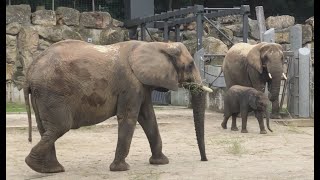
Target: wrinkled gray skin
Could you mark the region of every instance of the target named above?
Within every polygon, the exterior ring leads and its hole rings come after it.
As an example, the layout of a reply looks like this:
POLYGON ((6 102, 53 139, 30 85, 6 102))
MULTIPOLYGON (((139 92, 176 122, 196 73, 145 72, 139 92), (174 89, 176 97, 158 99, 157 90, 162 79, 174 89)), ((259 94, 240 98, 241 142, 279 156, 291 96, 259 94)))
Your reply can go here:
MULTIPOLYGON (((29 94, 31 94, 31 101, 35 114, 38 129, 41 136, 40 142, 34 146, 25 161, 29 167, 38 172, 47 173, 62 172, 65 168, 57 161, 55 146, 55 141, 71 129, 97 124, 111 117, 116 115, 118 120, 118 140, 114 160, 110 166, 110 171, 120 171, 129 170, 129 165, 124 161, 128 154, 137 120, 142 127, 148 139, 152 154, 149 160, 150 164, 166 164, 170 162, 162 152, 162 143, 151 99, 151 93, 153 89, 166 90, 177 90, 179 85, 184 82, 193 82, 201 85, 201 78, 190 54, 182 43, 166 43, 154 42, 150 43, 138 41, 128 41, 106 46, 99 46, 76 40, 66 40, 54 44, 45 51, 30 65, 26 74, 26 83, 24 89, 29 120, 29 141, 31 141, 31 120, 29 100, 29 94)), ((204 138, 204 102, 205 92, 201 91, 196 94, 192 93, 192 99, 197 139, 202 161, 206 161, 204 138)))
POLYGON ((269 125, 269 113, 267 110, 267 106, 269 101, 267 96, 263 93, 253 88, 236 85, 234 85, 227 91, 224 100, 224 119, 221 124, 222 128, 227 129, 227 122, 230 116, 232 116, 232 121, 231 130, 238 131, 236 123, 236 118, 239 113, 241 114, 242 122, 242 128, 241 133, 248 133, 247 126, 247 119, 248 113, 254 111, 256 117, 259 123, 260 129, 260 134, 266 134, 267 132, 264 125, 263 118, 263 114, 266 114, 266 121, 268 129, 272 132, 269 125))
POLYGON ((282 76, 283 70, 283 53, 281 45, 274 43, 269 43, 263 42, 255 45, 251 45, 246 43, 240 43, 236 44, 230 48, 226 55, 223 63, 222 70, 223 71, 227 89, 234 85, 239 85, 248 87, 252 87, 264 93, 265 85, 268 82, 268 89, 270 93, 270 97, 269 98, 272 103, 272 111, 271 118, 276 119, 280 118, 279 113, 279 98, 280 84, 282 76), (268 75, 269 72, 272 76, 272 80, 268 75))

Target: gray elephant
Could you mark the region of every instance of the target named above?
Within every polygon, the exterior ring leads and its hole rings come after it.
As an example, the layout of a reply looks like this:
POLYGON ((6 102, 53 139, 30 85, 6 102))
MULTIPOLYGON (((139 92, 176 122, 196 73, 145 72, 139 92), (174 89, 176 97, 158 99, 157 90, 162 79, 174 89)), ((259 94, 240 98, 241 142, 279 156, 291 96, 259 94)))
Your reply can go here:
POLYGON ((142 127, 148 139, 152 154, 149 160, 150 164, 166 164, 170 161, 162 152, 162 143, 151 99, 151 92, 156 89, 167 90, 177 90, 179 86, 193 84, 188 86, 199 89, 192 92, 193 110, 197 139, 202 161, 207 161, 205 150, 204 135, 205 89, 202 84, 200 74, 189 52, 182 43, 164 43, 156 42, 150 43, 139 41, 128 41, 106 46, 101 46, 75 40, 67 40, 53 44, 33 61, 27 70, 24 91, 29 123, 29 141, 31 141, 31 118, 29 100, 29 94, 31 94, 31 101, 35 114, 38 129, 41 136, 40 142, 34 146, 25 161, 30 168, 40 173, 51 173, 65 171, 63 166, 57 161, 55 146, 55 141, 71 129, 76 129, 82 127, 96 124, 116 115, 118 120, 118 140, 114 160, 110 166, 110 171, 120 171, 129 170, 129 165, 124 161, 128 154, 137 120, 142 127))
POLYGON ((259 123, 260 129, 260 134, 266 134, 267 132, 265 129, 263 119, 263 114, 267 115, 266 116, 266 123, 268 128, 272 133, 272 131, 269 125, 269 113, 267 110, 269 100, 267 96, 262 92, 258 91, 254 88, 241 86, 237 85, 233 85, 226 93, 224 99, 224 119, 221 124, 222 128, 227 129, 227 122, 230 116, 232 116, 232 121, 231 130, 238 131, 236 123, 237 114, 241 113, 242 123, 242 128, 241 133, 248 133, 247 128, 247 119, 248 113, 254 111, 256 117, 259 123))
POLYGON ((222 71, 224 72, 224 76, 227 89, 234 85, 240 85, 254 88, 260 91, 264 91, 266 82, 268 83, 268 87, 270 94, 269 98, 272 103, 272 110, 271 119, 279 118, 279 98, 280 85, 282 77, 286 79, 283 69, 284 60, 283 51, 281 45, 274 43, 269 43, 263 42, 255 45, 251 45, 246 43, 240 43, 236 44, 230 48, 225 57, 223 62, 222 71))

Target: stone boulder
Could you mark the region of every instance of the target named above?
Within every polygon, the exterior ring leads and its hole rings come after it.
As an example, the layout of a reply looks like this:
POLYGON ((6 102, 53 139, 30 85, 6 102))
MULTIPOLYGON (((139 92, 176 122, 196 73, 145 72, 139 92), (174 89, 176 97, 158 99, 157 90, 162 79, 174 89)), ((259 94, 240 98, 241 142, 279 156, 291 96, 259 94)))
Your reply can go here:
POLYGON ((111 15, 107 12, 82 12, 80 16, 80 26, 91 28, 103 29, 107 27, 112 23, 112 19, 111 15))
POLYGON ((123 27, 124 25, 124 23, 123 22, 116 19, 112 19, 112 25, 115 27, 123 27))
POLYGON ((186 47, 191 55, 193 56, 194 54, 197 50, 197 41, 195 40, 185 40, 181 42, 186 46, 186 47))
POLYGON ((125 41, 130 39, 129 38, 128 31, 120 28, 108 28, 103 30, 102 30, 100 34, 100 44, 103 45, 115 44, 114 43, 125 41))
MULTIPOLYGON (((205 51, 206 54, 226 54, 228 50, 228 48, 226 44, 225 44, 219 39, 212 37, 207 37, 203 38, 203 47, 205 51)), ((218 57, 213 61, 212 61, 210 65, 222 64, 224 57, 218 57)))
POLYGON ((312 30, 314 30, 314 16, 311 17, 305 21, 305 23, 311 25, 312 26, 312 30))
POLYGON ((260 33, 257 20, 253 20, 249 18, 248 17, 249 22, 248 20, 249 28, 249 37, 254 38, 252 39, 259 40, 260 38, 260 33))
POLYGON ((6 35, 6 62, 9 63, 15 63, 17 56, 17 40, 16 36, 6 35))
MULTIPOLYGON (((160 30, 156 28, 148 28, 148 30, 150 34, 150 35, 147 32, 147 31, 145 32, 146 36, 144 37, 146 37, 146 41, 148 42, 159 41, 164 41, 163 35, 163 31, 160 30), (151 35, 151 37, 149 36, 151 35)), ((141 39, 141 29, 139 28, 137 29, 138 35, 138 39, 141 39)), ((170 39, 170 34, 169 37, 170 39)))
POLYGON ((6 24, 11 24, 9 23, 16 22, 22 24, 30 24, 31 10, 31 9, 30 5, 20 4, 22 5, 10 5, 6 6, 6 24))
MULTIPOLYGON (((222 35, 219 31, 210 24, 206 23, 204 23, 205 25, 204 31, 207 33, 206 37, 209 36, 214 37, 221 40, 222 42, 228 46, 230 46, 232 45, 231 42, 229 42, 227 38, 222 35)), ((216 27, 225 35, 231 40, 233 39, 233 31, 220 24, 217 24, 216 27)))
POLYGON ((6 63, 6 81, 12 81, 13 79, 14 68, 14 64, 10 64, 6 63))
POLYGON ((47 48, 51 46, 52 43, 49 42, 45 40, 40 38, 39 41, 38 47, 38 51, 43 51, 47 49, 47 48))
POLYGON ((183 42, 185 40, 192 40, 196 41, 197 37, 197 32, 194 30, 190 31, 183 31, 182 34, 182 38, 183 42))
MULTIPOLYGON (((243 25, 241 24, 232 24, 234 25, 229 25, 224 27, 232 31, 233 32, 233 36, 242 37, 243 35, 243 27, 242 29, 243 25)), ((249 32, 249 29, 248 30, 249 32)))
POLYGON ((48 26, 52 26, 56 25, 56 16, 54 11, 50 10, 38 10, 32 14, 32 24, 39 25, 48 26))
POLYGON ((305 44, 312 41, 313 37, 313 35, 312 26, 308 24, 304 25, 302 25, 302 43, 305 44))
POLYGON ((279 29, 287 28, 294 25, 295 21, 295 18, 292 16, 286 15, 282 15, 280 16, 271 16, 267 18, 265 22, 266 24, 266 28, 268 29, 272 28, 279 29))
POLYGON ((21 28, 21 25, 19 23, 15 22, 11 23, 6 26, 6 34, 15 35, 17 35, 19 32, 21 28))
POLYGON ((227 15, 229 16, 225 16, 216 18, 217 21, 222 24, 229 24, 242 23, 242 15, 227 15))
POLYGON ((74 27, 73 29, 74 31, 79 33, 82 38, 83 41, 89 42, 90 38, 91 39, 91 43, 98 45, 100 45, 100 35, 102 31, 102 29, 92 29, 81 27, 74 27))
MULTIPOLYGON (((238 43, 243 42, 243 37, 235 37, 234 36, 233 41, 234 44, 238 43)), ((252 39, 247 39, 247 43, 252 45, 257 44, 257 41, 256 41, 252 39)))
POLYGON ((283 28, 285 29, 275 30, 275 42, 278 43, 282 44, 285 43, 290 43, 290 28, 283 28))
POLYGON ((65 25, 57 26, 50 27, 37 25, 38 26, 34 26, 34 28, 38 33, 40 36, 40 37, 52 42, 56 42, 67 39, 71 39, 82 40, 82 38, 80 34, 69 27, 65 25))
POLYGON ((77 26, 79 25, 80 13, 78 10, 72 8, 64 7, 58 7, 56 10, 56 16, 57 20, 61 20, 63 21, 62 25, 63 24, 70 26, 77 26))

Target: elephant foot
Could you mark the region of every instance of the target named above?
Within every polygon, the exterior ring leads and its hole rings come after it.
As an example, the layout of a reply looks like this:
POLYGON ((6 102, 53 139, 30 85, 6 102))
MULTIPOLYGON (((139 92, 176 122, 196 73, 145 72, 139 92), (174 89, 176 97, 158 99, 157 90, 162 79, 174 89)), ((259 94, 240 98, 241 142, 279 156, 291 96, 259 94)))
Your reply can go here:
POLYGON ((169 162, 169 160, 162 152, 161 155, 157 156, 152 155, 149 160, 150 164, 157 164, 159 165, 164 164, 168 164, 169 162))
POLYGON ((281 116, 278 114, 271 114, 270 117, 270 119, 281 119, 281 116))
POLYGON ((29 154, 25 159, 26 164, 33 170, 40 173, 53 173, 64 172, 65 170, 63 166, 56 160, 51 160, 38 158, 34 157, 29 154))
POLYGON ((267 131, 265 130, 260 130, 260 134, 267 134, 267 131))
POLYGON ((227 124, 225 123, 221 123, 221 125, 223 129, 227 129, 227 124))
POLYGON ((238 131, 239 130, 238 127, 231 127, 231 131, 238 131))
POLYGON ((243 129, 242 128, 241 133, 248 133, 248 130, 247 129, 243 129))
POLYGON ((110 171, 125 171, 130 169, 130 165, 125 162, 126 161, 117 162, 113 161, 110 166, 110 171))

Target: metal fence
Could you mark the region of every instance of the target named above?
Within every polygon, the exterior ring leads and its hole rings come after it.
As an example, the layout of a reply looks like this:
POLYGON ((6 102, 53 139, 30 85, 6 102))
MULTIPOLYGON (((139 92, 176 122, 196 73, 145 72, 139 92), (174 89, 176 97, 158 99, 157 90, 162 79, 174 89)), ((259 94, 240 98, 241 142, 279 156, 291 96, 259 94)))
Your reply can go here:
POLYGON ((81 12, 98 11, 106 11, 110 13, 112 17, 116 19, 123 20, 124 18, 124 7, 123 0, 6 0, 6 5, 10 5, 29 4, 31 7, 31 11, 33 12, 37 10, 37 8, 44 8, 48 10, 56 10, 57 7, 67 7, 76 9, 81 12))

